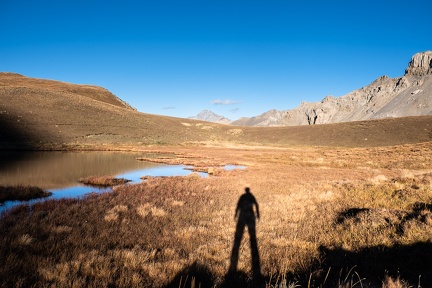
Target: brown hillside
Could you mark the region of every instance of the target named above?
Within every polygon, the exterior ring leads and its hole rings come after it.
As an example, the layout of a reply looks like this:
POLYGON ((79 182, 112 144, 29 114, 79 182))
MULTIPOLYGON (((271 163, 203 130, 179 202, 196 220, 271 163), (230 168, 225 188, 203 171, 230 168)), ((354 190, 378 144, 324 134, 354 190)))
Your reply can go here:
POLYGON ((352 147, 385 146, 432 141, 432 116, 411 117, 324 125, 289 127, 235 127, 193 120, 154 115, 137 112, 117 97, 105 89, 93 86, 71 84, 48 80, 34 79, 11 73, 0 73, 0 149, 57 149, 108 148, 113 149, 128 146, 165 145, 189 145, 194 144, 217 145, 323 146, 341 146, 352 147))
POLYGON ((133 108, 110 92, 104 88, 90 85, 81 85, 73 84, 57 81, 25 77, 19 74, 11 73, 0 73, 0 87, 11 89, 10 91, 21 94, 32 92, 44 93, 55 92, 60 92, 74 94, 81 96, 88 97, 92 99, 110 104, 121 107, 129 108, 133 109, 133 108), (31 89, 33 91, 27 91, 27 89, 31 89))

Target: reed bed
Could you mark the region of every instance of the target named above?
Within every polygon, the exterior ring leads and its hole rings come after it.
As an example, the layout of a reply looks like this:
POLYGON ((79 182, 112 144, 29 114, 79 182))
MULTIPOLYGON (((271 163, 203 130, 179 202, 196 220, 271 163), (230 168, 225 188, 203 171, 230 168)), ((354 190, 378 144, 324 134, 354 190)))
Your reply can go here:
MULTIPOLYGON (((183 177, 151 177, 140 184, 117 186, 109 193, 89 195, 83 199, 48 200, 31 206, 23 205, 10 210, 0 219, 0 258, 4 264, 0 265, 0 281, 3 287, 83 287, 352 287, 428 287, 432 285, 432 265, 428 258, 432 250, 432 143, 401 146, 357 149, 339 148, 317 148, 273 149, 256 147, 166 148, 163 153, 178 153, 187 156, 188 164, 212 168, 212 175, 206 178, 193 174, 183 177), (258 201, 261 216, 256 225, 261 277, 252 274, 252 264, 249 234, 245 232, 239 251, 238 271, 228 271, 236 226, 234 215, 237 202, 247 186, 258 201), (244 165, 248 168, 228 171, 218 168, 229 163, 244 165)), ((178 160, 166 159, 166 163, 178 160)))

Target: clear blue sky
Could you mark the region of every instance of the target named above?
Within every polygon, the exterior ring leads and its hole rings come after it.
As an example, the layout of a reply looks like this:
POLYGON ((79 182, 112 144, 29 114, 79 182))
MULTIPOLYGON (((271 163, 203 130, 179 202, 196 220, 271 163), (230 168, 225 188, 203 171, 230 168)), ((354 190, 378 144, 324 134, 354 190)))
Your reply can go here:
POLYGON ((103 86, 142 112, 181 117, 193 116, 205 108, 234 120, 244 116, 255 116, 272 109, 282 110, 295 108, 303 101, 313 102, 322 100, 327 95, 340 96, 367 85, 381 75, 392 77, 402 76, 411 56, 417 52, 432 50, 432 0, 393 1, 297 1, 255 0, 243 1, 231 0, 167 1, 163 0, 143 1, 107 1, 80 0, 68 1, 0 0, 0 71, 19 73, 31 77, 51 79, 80 84, 90 84, 103 86))

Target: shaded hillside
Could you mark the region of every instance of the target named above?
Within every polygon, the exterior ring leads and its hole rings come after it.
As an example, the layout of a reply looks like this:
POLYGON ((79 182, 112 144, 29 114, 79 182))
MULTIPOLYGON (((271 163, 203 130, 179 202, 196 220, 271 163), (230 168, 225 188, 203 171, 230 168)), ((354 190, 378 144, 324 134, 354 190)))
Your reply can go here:
POLYGON ((327 96, 320 102, 304 102, 297 108, 290 110, 271 110, 258 116, 250 118, 243 118, 231 123, 234 125, 257 126, 287 126, 321 124, 345 122, 396 117, 416 116, 425 115, 432 115, 432 51, 427 51, 414 55, 409 63, 404 76, 396 78, 391 78, 384 76, 377 79, 369 85, 340 97, 327 96))
POLYGON ((323 125, 291 127, 238 127, 185 119, 140 113, 103 88, 35 79, 8 73, 0 73, 0 126, 1 132, 0 149, 73 149, 94 148, 115 149, 121 146, 174 145, 204 144, 209 145, 263 145, 288 146, 292 145, 345 146, 355 147, 372 146, 381 146, 432 141, 432 116, 414 117, 323 125))

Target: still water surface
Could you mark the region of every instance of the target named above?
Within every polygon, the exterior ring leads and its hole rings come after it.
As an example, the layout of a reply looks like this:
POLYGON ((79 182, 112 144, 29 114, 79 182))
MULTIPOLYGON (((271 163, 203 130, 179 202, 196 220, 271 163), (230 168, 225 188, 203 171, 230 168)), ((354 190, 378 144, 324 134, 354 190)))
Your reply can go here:
MULTIPOLYGON (((167 165, 135 160, 139 157, 147 156, 141 153, 121 152, 30 152, 26 153, 10 152, 0 152, 0 185, 28 185, 37 186, 54 193, 50 198, 58 199, 60 198, 79 197, 91 192, 100 192, 109 191, 110 189, 100 189, 82 185, 76 181, 79 179, 90 176, 104 176, 109 175, 130 180, 134 183, 140 183, 140 176, 185 176, 192 172, 182 165, 167 165)), ((18 201, 9 201, 0 207, 0 212, 13 206, 22 203, 18 201)), ((200 175, 205 176, 202 172, 200 175)))

